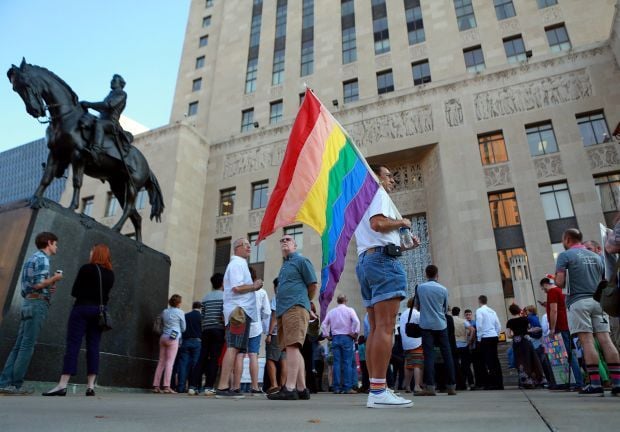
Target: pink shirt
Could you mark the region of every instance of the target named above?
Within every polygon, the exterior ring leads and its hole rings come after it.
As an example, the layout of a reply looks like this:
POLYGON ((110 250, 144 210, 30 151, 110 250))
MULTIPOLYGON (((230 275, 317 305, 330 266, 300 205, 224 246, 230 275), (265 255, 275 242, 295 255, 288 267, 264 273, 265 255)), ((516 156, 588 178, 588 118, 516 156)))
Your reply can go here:
POLYGON ((360 326, 360 322, 353 308, 348 307, 344 304, 340 304, 335 308, 329 311, 321 327, 323 335, 328 337, 331 329, 332 336, 339 335, 359 334, 360 326))

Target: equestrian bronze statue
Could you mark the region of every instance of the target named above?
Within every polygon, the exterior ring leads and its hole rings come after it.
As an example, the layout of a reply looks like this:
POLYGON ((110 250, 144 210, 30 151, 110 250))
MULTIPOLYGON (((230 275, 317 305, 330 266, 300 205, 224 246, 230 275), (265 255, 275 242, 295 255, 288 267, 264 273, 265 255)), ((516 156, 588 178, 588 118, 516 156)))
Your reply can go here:
POLYGON ((52 72, 42 67, 29 64, 23 59, 19 67, 12 65, 7 74, 15 92, 21 97, 29 114, 37 119, 49 115, 49 125, 45 131, 49 150, 48 158, 40 184, 30 202, 34 209, 41 205, 44 192, 54 178, 62 177, 70 164, 72 168, 73 194, 69 208, 74 210, 78 208, 84 174, 108 182, 123 211, 122 218, 111 228, 119 232, 128 218, 132 221, 137 241, 141 242, 141 217, 135 206, 137 195, 144 188, 148 193, 151 209, 150 218, 159 222, 164 208, 163 198, 159 184, 142 153, 132 145, 133 135, 123 130, 119 123, 120 115, 126 104, 125 82, 120 75, 114 75, 111 84, 112 92, 101 102, 80 102, 77 96, 67 84, 52 72), (89 108, 99 112, 99 118, 88 112, 89 108))

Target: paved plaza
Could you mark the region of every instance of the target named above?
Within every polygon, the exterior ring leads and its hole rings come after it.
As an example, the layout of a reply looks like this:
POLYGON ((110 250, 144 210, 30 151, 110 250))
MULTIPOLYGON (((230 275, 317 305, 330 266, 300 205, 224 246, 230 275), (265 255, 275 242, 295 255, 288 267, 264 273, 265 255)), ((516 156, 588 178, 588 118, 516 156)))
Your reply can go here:
POLYGON ((201 396, 173 395, 155 395, 147 393, 99 391, 95 398, 85 398, 81 385, 77 392, 66 397, 45 398, 40 396, 21 397, 9 396, 0 397, 0 423, 2 431, 104 431, 108 432, 175 431, 355 431, 466 431, 486 432, 499 431, 541 432, 548 431, 616 431, 620 417, 620 398, 610 397, 608 392, 605 398, 580 398, 574 393, 553 393, 543 390, 532 391, 510 390, 494 392, 461 392, 458 396, 414 397, 414 408, 391 410, 372 410, 365 407, 366 395, 338 395, 326 394, 312 395, 311 401, 270 401, 262 397, 249 397, 243 400, 218 400, 201 396))

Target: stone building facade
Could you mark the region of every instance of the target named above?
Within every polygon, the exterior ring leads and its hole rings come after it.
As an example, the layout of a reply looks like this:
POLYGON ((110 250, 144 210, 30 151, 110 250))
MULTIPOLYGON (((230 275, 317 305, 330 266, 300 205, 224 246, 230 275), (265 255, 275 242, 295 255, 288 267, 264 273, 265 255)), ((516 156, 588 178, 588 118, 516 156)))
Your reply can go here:
MULTIPOLYGON (((491 305, 504 317, 506 303, 533 304, 541 294, 537 280, 554 269, 554 254, 560 250, 560 233, 568 226, 580 227, 586 238, 599 239, 599 223, 610 224, 620 206, 620 155, 610 132, 618 121, 620 94, 616 87, 620 49, 616 0, 595 0, 586 10, 580 0, 349 0, 322 2, 307 0, 194 0, 191 6, 170 125, 137 138, 161 182, 167 202, 163 225, 146 224, 144 242, 172 256, 171 290, 199 299, 209 288, 209 276, 225 267, 234 238, 257 235, 270 189, 274 186, 291 127, 306 85, 312 89, 347 130, 370 162, 387 164, 395 174, 398 186, 392 197, 403 215, 411 216, 423 247, 404 257, 412 290, 430 261, 439 266, 441 281, 450 289, 451 305, 476 308, 478 295, 487 294, 491 305)), ((254 249, 250 262, 267 281, 275 278, 281 263, 276 234, 254 249)), ((339 290, 347 293, 353 306, 363 315, 354 269, 356 258, 351 244, 339 290)), ((285 229, 298 238, 304 254, 320 266, 320 237, 302 225, 285 229)), ((107 191, 102 184, 90 194, 103 204, 107 191)))

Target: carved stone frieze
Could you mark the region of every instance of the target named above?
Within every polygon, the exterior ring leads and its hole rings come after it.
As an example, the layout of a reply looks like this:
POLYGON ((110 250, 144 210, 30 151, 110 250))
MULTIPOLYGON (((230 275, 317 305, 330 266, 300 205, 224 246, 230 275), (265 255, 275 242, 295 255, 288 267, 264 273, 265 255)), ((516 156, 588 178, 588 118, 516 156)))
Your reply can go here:
POLYGON ((411 214, 422 213, 426 211, 426 195, 424 189, 414 190, 395 192, 391 193, 390 196, 396 207, 402 215, 411 214))
POLYGON ((423 44, 417 44, 409 46, 409 48, 410 56, 412 60, 416 60, 426 58, 428 57, 428 49, 426 45, 427 44, 421 43, 423 44))
POLYGON ((216 218, 216 235, 219 236, 231 235, 232 231, 233 216, 221 216, 216 218))
POLYGON ((511 175, 509 166, 505 164, 506 165, 500 165, 485 167, 484 169, 485 181, 487 188, 492 188, 500 186, 510 185, 512 181, 511 179, 511 175))
POLYGON ((587 149, 588 158, 590 162, 590 166, 592 170, 620 166, 620 158, 617 149, 616 150, 617 144, 613 143, 595 145, 587 149))
POLYGON ((462 107, 461 103, 459 99, 454 98, 444 102, 444 107, 445 117, 447 124, 451 127, 455 127, 459 126, 463 124, 463 114, 462 107))
POLYGON ((585 98, 592 95, 592 86, 589 76, 585 70, 559 75, 502 88, 479 93, 475 95, 474 100, 475 111, 477 120, 485 120, 561 104, 585 98))
POLYGON ((259 171, 265 169, 279 166, 283 159, 286 148, 286 141, 282 141, 233 153, 226 155, 224 161, 223 178, 229 178, 237 175, 241 175, 259 171))
POLYGON ((498 22, 500 30, 502 36, 507 36, 521 32, 520 26, 518 18, 512 18, 510 19, 505 19, 498 22))
POLYGON ((479 33, 478 28, 474 28, 464 31, 460 32, 460 36, 463 43, 468 44, 480 41, 480 37, 479 33))
POLYGON ((559 22, 563 20, 563 15, 561 10, 559 6, 551 6, 540 10, 542 19, 544 25, 553 24, 559 22))
POLYGON ((534 163, 536 171, 537 176, 538 180, 547 178, 560 176, 564 176, 565 174, 563 167, 561 158, 559 154, 554 154, 550 155, 547 155, 534 159, 534 163))
POLYGON ((424 187, 424 182, 422 168, 419 163, 411 163, 407 164, 394 166, 391 164, 390 169, 396 184, 394 188, 395 192, 410 190, 423 189, 424 187))
POLYGON ((265 209, 259 209, 257 210, 250 210, 249 215, 249 227, 253 229, 258 229, 260 226, 265 213, 265 209))

